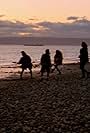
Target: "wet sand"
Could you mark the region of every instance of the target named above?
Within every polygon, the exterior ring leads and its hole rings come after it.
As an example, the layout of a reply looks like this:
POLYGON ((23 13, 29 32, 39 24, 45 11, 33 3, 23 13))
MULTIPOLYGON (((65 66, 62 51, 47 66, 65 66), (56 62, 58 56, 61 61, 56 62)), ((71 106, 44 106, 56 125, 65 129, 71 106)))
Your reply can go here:
POLYGON ((0 133, 8 133, 6 132, 15 133, 89 133, 90 123, 90 107, 90 78, 86 79, 80 79, 81 75, 80 69, 79 68, 79 64, 67 64, 69 65, 64 65, 62 69, 62 74, 60 75, 56 72, 50 74, 50 78, 48 82, 46 79, 46 75, 43 81, 40 80, 40 75, 37 71, 33 73, 33 79, 30 79, 29 74, 25 73, 22 80, 19 79, 19 73, 15 72, 13 75, 13 72, 3 79, 0 79, 0 133))

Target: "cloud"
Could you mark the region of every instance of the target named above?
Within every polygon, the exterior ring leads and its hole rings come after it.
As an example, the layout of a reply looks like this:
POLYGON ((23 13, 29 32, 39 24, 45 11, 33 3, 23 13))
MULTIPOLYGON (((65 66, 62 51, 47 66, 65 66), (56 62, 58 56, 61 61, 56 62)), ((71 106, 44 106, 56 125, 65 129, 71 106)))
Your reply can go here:
POLYGON ((35 18, 31 18, 28 20, 33 21, 38 21, 40 19, 35 18))
POLYGON ((75 21, 73 22, 75 23, 82 24, 80 23, 85 24, 87 24, 85 25, 90 24, 90 20, 83 18, 75 21))
POLYGON ((14 21, 14 22, 6 20, 0 20, 0 34, 1 38, 3 36, 19 36, 24 35, 25 32, 25 36, 29 35, 30 33, 30 35, 35 32, 35 29, 33 29, 38 27, 36 25, 31 23, 27 24, 20 21, 14 21))
MULTIPOLYGON (((47 32, 48 37, 50 34, 50 36, 61 37, 88 37, 89 39, 90 35, 90 20, 88 20, 82 17, 81 19, 76 19, 72 22, 68 23, 70 22, 63 23, 59 22, 55 23, 57 22, 45 22, 37 23, 40 25, 47 29, 48 29, 47 32)), ((77 18, 79 18, 78 16, 77 18)))
POLYGON ((89 20, 84 17, 69 17, 67 18, 74 21, 67 22, 69 21, 63 23, 61 22, 55 22, 45 21, 33 23, 32 22, 26 23, 25 23, 21 21, 14 21, 4 20, 0 20, 0 37, 7 36, 36 36, 45 37, 43 36, 48 37, 70 37, 68 38, 73 37, 73 38, 76 37, 88 37, 89 39, 90 35, 90 20, 89 20))
POLYGON ((5 16, 4 14, 1 14, 0 17, 1 18, 5 16))
POLYGON ((71 16, 66 19, 68 20, 76 20, 80 17, 73 16, 71 16))
POLYGON ((75 16, 71 16, 67 17, 67 20, 75 20, 73 21, 77 20, 81 20, 86 19, 88 18, 85 16, 81 17, 75 16))

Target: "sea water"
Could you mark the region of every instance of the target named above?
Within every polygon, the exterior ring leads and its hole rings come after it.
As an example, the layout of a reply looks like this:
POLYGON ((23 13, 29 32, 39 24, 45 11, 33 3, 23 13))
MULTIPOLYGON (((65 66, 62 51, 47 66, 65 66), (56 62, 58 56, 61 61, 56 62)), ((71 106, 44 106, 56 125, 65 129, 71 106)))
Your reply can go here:
MULTIPOLYGON (((68 45, 51 45, 37 46, 33 46, 17 45, 0 45, 0 66, 8 65, 12 65, 14 62, 18 62, 21 57, 21 51, 25 51, 29 56, 30 54, 31 60, 32 58, 32 62, 39 63, 40 61, 41 55, 46 51, 44 50, 48 49, 50 50, 50 54, 52 62, 53 62, 53 57, 54 59, 55 52, 57 49, 62 51, 63 57, 63 63, 75 63, 79 62, 79 58, 78 58, 80 50, 80 46, 70 45, 66 46, 68 45)), ((90 55, 90 48, 88 45, 89 57, 90 55)))
MULTIPOLYGON (((15 68, 18 68, 17 62, 20 60, 21 56, 21 51, 25 51, 28 55, 30 55, 33 64, 39 64, 40 62, 41 57, 44 52, 45 54, 45 50, 48 49, 50 50, 50 54, 52 63, 53 63, 55 52, 57 49, 62 51, 63 57, 63 61, 64 65, 66 63, 78 63, 79 61, 79 57, 78 59, 80 52, 80 50, 81 46, 73 45, 50 45, 34 46, 21 45, 17 45, 13 44, 15 45, 0 45, 0 78, 5 76, 3 75, 6 74, 4 75, 8 74, 7 75, 11 73, 16 72, 19 70, 15 68)), ((90 56, 90 47, 88 46, 89 58, 90 56)), ((34 68, 35 70, 39 68, 34 68)), ((20 68, 19 69, 20 71, 20 68)))

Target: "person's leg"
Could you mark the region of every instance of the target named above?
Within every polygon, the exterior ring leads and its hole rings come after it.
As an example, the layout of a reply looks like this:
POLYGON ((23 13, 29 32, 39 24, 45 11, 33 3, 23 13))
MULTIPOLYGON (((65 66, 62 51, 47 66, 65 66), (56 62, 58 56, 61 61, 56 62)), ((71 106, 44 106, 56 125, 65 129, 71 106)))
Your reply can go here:
POLYGON ((83 68, 82 70, 82 78, 86 77, 85 76, 85 72, 83 68))
POLYGON ((86 78, 89 78, 89 73, 85 68, 86 62, 84 65, 84 71, 86 75, 86 78))
POLYGON ((33 69, 29 68, 31 76, 32 79, 32 70, 33 69))
POLYGON ((82 73, 82 77, 80 78, 84 78, 85 76, 85 74, 84 63, 80 63, 80 68, 82 73))
POLYGON ((44 70, 44 66, 42 66, 41 69, 40 73, 41 71, 41 78, 43 76, 44 70))
POLYGON ((41 82, 43 79, 43 75, 45 71, 45 66, 41 66, 41 72, 40 70, 41 74, 41 82))
POLYGON ((58 66, 57 64, 56 68, 59 73, 60 75, 61 73, 61 72, 58 67, 58 66))
POLYGON ((49 79, 50 69, 50 67, 48 67, 46 68, 47 76, 47 81, 49 79))
POLYGON ((52 65, 55 67, 51 69, 51 73, 53 73, 56 68, 56 65, 52 65))
POLYGON ((22 79, 23 71, 24 73, 24 68, 22 68, 22 70, 20 74, 20 79, 22 79))
POLYGON ((85 68, 86 78, 90 78, 90 64, 88 62, 85 64, 85 68))
POLYGON ((49 78, 49 72, 47 72, 47 78, 49 78))

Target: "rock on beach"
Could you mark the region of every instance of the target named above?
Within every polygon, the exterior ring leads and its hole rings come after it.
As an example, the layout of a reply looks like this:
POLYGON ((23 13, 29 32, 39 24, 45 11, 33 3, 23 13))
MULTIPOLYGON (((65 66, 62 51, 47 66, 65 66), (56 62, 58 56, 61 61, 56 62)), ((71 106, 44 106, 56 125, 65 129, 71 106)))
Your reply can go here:
POLYGON ((62 70, 62 74, 57 76, 57 72, 50 74, 50 79, 47 81, 45 77, 43 81, 40 81, 40 76, 37 72, 33 74, 33 79, 30 79, 29 75, 26 76, 26 78, 24 74, 23 80, 19 80, 19 75, 15 77, 12 77, 0 80, 0 133, 89 133, 90 123, 90 107, 90 78, 86 79, 80 79, 81 73, 79 69, 79 64, 73 65, 65 65, 62 70))

